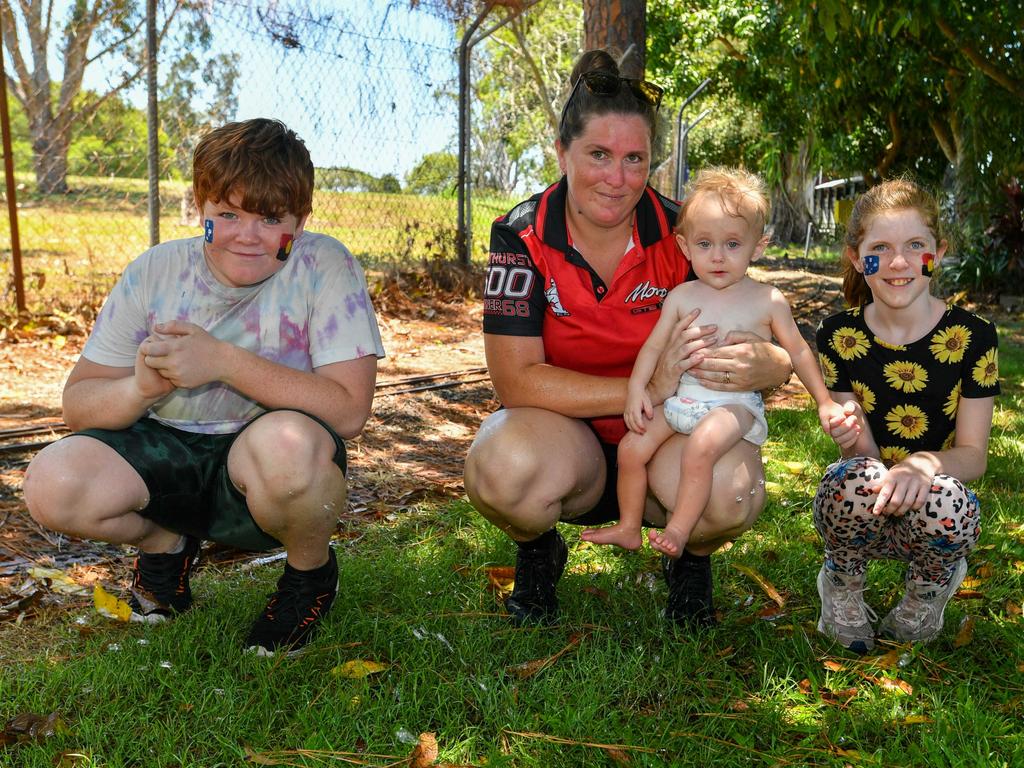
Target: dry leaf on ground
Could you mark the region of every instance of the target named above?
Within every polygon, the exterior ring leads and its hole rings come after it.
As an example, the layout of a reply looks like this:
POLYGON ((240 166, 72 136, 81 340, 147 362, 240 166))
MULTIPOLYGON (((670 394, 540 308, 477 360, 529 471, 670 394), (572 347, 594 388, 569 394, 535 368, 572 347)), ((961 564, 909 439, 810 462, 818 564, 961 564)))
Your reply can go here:
POLYGON ((388 669, 390 665, 370 660, 350 660, 331 669, 331 676, 353 679, 357 679, 380 673, 388 669))
POLYGON ((93 591, 93 600, 96 611, 104 616, 126 622, 130 620, 132 610, 129 604, 109 592, 100 585, 95 583, 93 591))
POLYGON ((973 616, 967 615, 963 617, 953 643, 954 647, 960 648, 969 644, 972 640, 976 621, 973 616))
POLYGON ((761 588, 770 599, 771 599, 781 608, 785 607, 785 600, 775 587, 766 579, 753 568, 741 564, 733 563, 732 567, 754 580, 761 588))
POLYGON ((419 735, 419 739, 410 756, 409 761, 410 768, 430 768, 435 765, 439 754, 438 746, 435 734, 428 732, 424 732, 419 735))

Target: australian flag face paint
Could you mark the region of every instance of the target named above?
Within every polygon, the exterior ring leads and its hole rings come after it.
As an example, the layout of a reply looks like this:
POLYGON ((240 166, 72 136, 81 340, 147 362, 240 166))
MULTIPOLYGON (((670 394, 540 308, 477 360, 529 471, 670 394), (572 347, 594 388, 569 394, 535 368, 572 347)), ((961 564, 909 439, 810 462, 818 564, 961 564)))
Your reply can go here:
POLYGON ((879 255, 865 255, 863 258, 863 265, 864 269, 863 274, 866 276, 873 275, 877 273, 879 269, 879 255))
POLYGON ((934 271, 935 263, 935 255, 931 253, 924 253, 922 256, 922 275, 926 277, 931 277, 934 271))
POLYGON ((214 222, 210 219, 206 219, 204 223, 204 236, 205 242, 209 243, 213 243, 214 226, 214 222))

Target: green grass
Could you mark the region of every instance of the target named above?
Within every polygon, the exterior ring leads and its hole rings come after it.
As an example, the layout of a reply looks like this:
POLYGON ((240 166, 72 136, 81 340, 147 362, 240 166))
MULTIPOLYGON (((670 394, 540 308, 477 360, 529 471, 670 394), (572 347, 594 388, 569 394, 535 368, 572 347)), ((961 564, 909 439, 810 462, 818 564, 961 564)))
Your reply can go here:
MULTIPOLYGON (((811 523, 811 497, 822 467, 834 454, 809 409, 771 411, 772 440, 765 447, 770 503, 754 528, 713 560, 721 626, 696 638, 673 630, 662 621, 665 590, 651 551, 624 554, 580 543, 575 528, 563 526, 573 552, 560 588, 563 622, 555 628, 514 629, 501 616, 499 599, 487 588, 486 567, 513 563, 512 545, 463 501, 433 505, 366 528, 362 537, 338 545, 342 589, 320 637, 303 658, 271 661, 242 657, 238 644, 277 576, 277 567, 204 569, 193 580, 198 607, 173 623, 155 628, 113 624, 88 613, 52 616, 50 621, 0 629, 0 722, 22 713, 60 713, 65 728, 47 739, 0 749, 0 765, 50 768, 63 752, 87 754, 76 766, 243 766, 251 749, 259 764, 334 766, 343 755, 372 766, 397 765, 413 751, 403 738, 435 732, 444 763, 483 766, 979 766, 1015 766, 1024 747, 1024 663, 1019 612, 1024 594, 1024 519, 1019 467, 1024 459, 1021 326, 1001 327, 1004 392, 997 402, 989 472, 975 486, 983 502, 984 530, 980 549, 971 557, 968 587, 980 596, 951 602, 943 635, 928 646, 884 646, 863 659, 845 653, 815 633, 818 609, 815 581, 822 550, 811 523), (351 680, 335 672, 350 660, 371 660, 388 665, 381 674, 351 680), (781 612, 757 584, 735 566, 752 568, 780 592, 786 603, 781 612), (563 653, 530 677, 518 677, 515 667, 563 653), (975 622, 972 638, 957 648, 957 630, 967 616, 975 622)), ((875 563, 871 570, 869 601, 881 613, 898 599, 902 572, 894 563, 875 563)))

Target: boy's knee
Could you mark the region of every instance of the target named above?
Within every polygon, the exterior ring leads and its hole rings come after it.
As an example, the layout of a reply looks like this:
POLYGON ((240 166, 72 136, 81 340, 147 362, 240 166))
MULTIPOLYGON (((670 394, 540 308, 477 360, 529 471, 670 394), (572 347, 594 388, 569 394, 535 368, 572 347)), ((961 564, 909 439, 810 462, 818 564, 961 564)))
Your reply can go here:
POLYGON ((239 440, 239 447, 252 471, 266 484, 273 486, 286 485, 288 490, 300 490, 314 483, 326 471, 330 473, 337 447, 332 436, 322 425, 301 413, 293 411, 281 411, 265 414, 246 428, 239 440))
POLYGON ((61 471, 61 464, 49 453, 44 450, 32 461, 27 469, 23 485, 23 496, 31 517, 42 526, 53 529, 61 528, 62 516, 61 512, 71 508, 76 497, 80 496, 82 488, 77 476, 66 468, 61 471))

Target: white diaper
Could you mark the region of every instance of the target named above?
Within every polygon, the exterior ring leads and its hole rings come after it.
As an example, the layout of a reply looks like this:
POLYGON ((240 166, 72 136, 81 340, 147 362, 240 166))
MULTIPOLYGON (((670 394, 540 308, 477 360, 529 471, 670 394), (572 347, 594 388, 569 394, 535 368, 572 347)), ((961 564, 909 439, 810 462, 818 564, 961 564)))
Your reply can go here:
POLYGON ((702 418, 713 408, 724 405, 738 405, 749 411, 754 417, 754 421, 744 438, 755 445, 762 445, 767 436, 767 425, 762 397, 758 392, 722 392, 708 389, 700 384, 695 378, 684 374, 675 395, 664 402, 664 414, 667 422, 676 431, 683 434, 690 434, 702 418))

